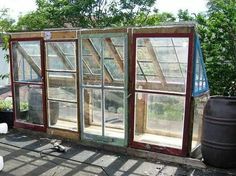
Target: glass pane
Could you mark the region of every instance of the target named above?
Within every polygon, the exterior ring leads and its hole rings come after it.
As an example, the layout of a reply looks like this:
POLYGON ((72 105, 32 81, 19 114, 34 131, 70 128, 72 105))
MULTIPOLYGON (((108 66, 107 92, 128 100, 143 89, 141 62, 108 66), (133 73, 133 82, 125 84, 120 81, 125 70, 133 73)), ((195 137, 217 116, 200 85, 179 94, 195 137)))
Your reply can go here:
POLYGON ((143 72, 145 76, 152 75, 150 76, 154 75, 157 75, 156 71, 154 67, 153 63, 144 62, 140 62, 139 65, 140 65, 142 69, 142 73, 143 72))
POLYGON ((48 98, 53 99, 58 99, 65 100, 76 101, 77 97, 76 92, 76 74, 72 73, 50 72, 47 73, 48 87, 48 98))
MULTIPOLYGON (((76 52, 75 54, 76 47, 75 46, 75 42, 67 41, 69 42, 55 42, 53 43, 57 43, 60 48, 65 55, 68 56, 75 56, 76 52)), ((69 60, 74 64, 75 64, 75 58, 73 60, 69 60)))
POLYGON ((186 46, 181 47, 179 46, 180 47, 175 47, 176 53, 178 57, 177 57, 179 62, 181 63, 185 63, 186 64, 187 63, 188 53, 188 44, 187 42, 186 46))
POLYGON ((157 57, 159 62, 177 62, 176 54, 174 48, 175 47, 169 47, 171 46, 167 47, 164 46, 160 47, 156 47, 155 50, 157 57))
MULTIPOLYGON (((83 59, 83 66, 89 69, 90 70, 89 74, 97 75, 100 75, 101 77, 101 69, 100 62, 97 62, 97 60, 94 60, 92 56, 84 56, 83 59)), ((87 75, 88 73, 85 72, 87 71, 83 71, 83 72, 86 77, 86 73, 87 75)))
POLYGON ((47 62, 47 69, 56 70, 75 70, 76 66, 75 68, 76 62, 75 63, 76 58, 76 50, 75 43, 73 42, 47 42, 46 44, 47 62))
POLYGON ((206 95, 202 95, 204 96, 194 98, 194 111, 193 126, 192 143, 192 150, 193 150, 200 144, 201 140, 202 128, 203 114, 203 110, 206 103, 209 95, 208 94, 206 95))
POLYGON ((49 100, 48 103, 48 112, 49 126, 51 127, 55 127, 57 128, 70 130, 74 131, 78 131, 77 118, 77 104, 75 103, 68 103, 56 101, 53 101, 49 100))
POLYGON ((18 41, 17 43, 23 47, 26 52, 30 55, 39 55, 40 51, 40 46, 39 48, 40 41, 18 41))
POLYGON ((160 37, 142 38, 141 37, 136 40, 137 45, 136 46, 136 88, 141 86, 143 90, 144 89, 155 90, 159 90, 179 92, 185 92, 185 85, 187 73, 188 49, 189 39, 187 38, 168 37, 164 38, 160 37), (142 76, 143 78, 139 77, 142 76))
POLYGON ((154 47, 160 47, 173 46, 173 44, 171 38, 165 38, 163 37, 159 38, 155 37, 157 38, 152 37, 154 38, 150 38, 151 42, 154 47))
POLYGON ((124 58, 124 54, 125 50, 124 52, 125 42, 125 38, 123 37, 111 37, 111 40, 119 54, 122 58, 123 60, 124 58))
POLYGON ((15 81, 34 82, 41 82, 41 59, 40 46, 40 42, 38 41, 34 41, 28 42, 13 42, 12 44, 12 48, 13 66, 14 72, 13 76, 15 81))
POLYGON ((115 86, 113 85, 120 86, 124 87, 124 71, 125 67, 124 58, 124 53, 120 54, 116 46, 123 47, 124 49, 124 37, 114 37, 112 38, 105 38, 104 41, 103 53, 104 61, 104 74, 108 76, 110 75, 112 79, 105 79, 105 85, 110 85, 115 86))
POLYGON ((102 43, 102 39, 98 38, 89 38, 87 39, 82 39, 82 44, 81 42, 82 48, 82 60, 83 68, 87 68, 85 69, 83 69, 83 80, 82 84, 87 85, 101 85, 102 78, 101 55, 102 43))
POLYGON ((200 74, 200 64, 199 60, 200 62, 199 58, 199 54, 200 53, 196 52, 196 56, 195 71, 195 76, 194 74, 195 78, 195 81, 194 92, 197 93, 199 92, 199 88, 200 74))
MULTIPOLYGON (((144 44, 141 45, 138 45, 137 49, 136 47, 136 57, 138 61, 151 61, 150 55, 146 53, 148 53, 147 46, 146 48, 144 44)), ((141 39, 137 39, 137 42, 143 41, 141 39)))
POLYGON ((90 134, 98 135, 102 135, 102 91, 97 89, 83 89, 83 112, 84 118, 83 116, 84 122, 84 132, 90 134))
POLYGON ((112 82, 110 82, 106 81, 105 84, 110 85, 115 84, 115 82, 122 82, 120 83, 122 86, 124 79, 124 74, 122 70, 121 72, 121 70, 114 59, 112 58, 104 58, 104 65, 106 69, 105 72, 105 74, 107 74, 106 71, 107 72, 111 75, 113 79, 112 82))
POLYGON ((135 116, 135 136, 134 140, 140 142, 162 146, 178 148, 182 148, 182 139, 184 111, 185 101, 185 97, 169 95, 150 94, 144 93, 136 93, 135 116))
POLYGON ((32 85, 15 85, 15 90, 14 88, 15 93, 15 97, 16 115, 17 121, 28 123, 43 125, 44 121, 43 120, 42 93, 42 90, 40 86, 32 85))
POLYGON ((23 54, 24 52, 22 51, 25 51, 27 55, 33 58, 35 63, 41 68, 41 64, 40 55, 41 57, 40 48, 40 41, 20 41, 22 42, 18 42, 18 44, 17 48, 23 56, 25 54, 23 54))
POLYGON ((124 112, 125 114, 124 107, 124 93, 120 91, 110 91, 106 90, 105 93, 105 112, 104 116, 105 120, 105 136, 119 138, 124 138, 124 112))
POLYGON ((199 48, 197 47, 196 51, 196 55, 195 58, 196 56, 195 67, 194 80, 193 95, 196 96, 197 96, 204 92, 208 90, 207 84, 207 80, 205 71, 202 59, 200 55, 200 51, 201 52, 199 48))
POLYGON ((102 38, 90 38, 89 41, 90 39, 91 43, 93 46, 98 55, 101 56, 102 54, 102 43, 101 45, 102 41, 102 38))
POLYGON ((169 83, 173 83, 181 85, 185 85, 185 77, 186 72, 184 72, 187 68, 186 69, 187 65, 182 65, 182 67, 178 64, 172 63, 166 64, 168 63, 162 63, 161 66, 163 73, 168 84, 169 83), (184 67, 185 67, 183 71, 181 70, 183 66, 184 67))

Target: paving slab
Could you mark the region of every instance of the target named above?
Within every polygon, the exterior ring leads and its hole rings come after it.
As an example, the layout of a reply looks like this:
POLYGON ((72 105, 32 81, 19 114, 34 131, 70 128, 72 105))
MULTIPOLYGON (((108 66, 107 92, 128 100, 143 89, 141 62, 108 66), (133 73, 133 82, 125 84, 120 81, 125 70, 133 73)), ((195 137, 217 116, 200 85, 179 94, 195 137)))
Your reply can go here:
POLYGON ((4 157, 5 165, 3 171, 0 172, 0 175, 13 176, 35 176, 39 175, 50 176, 67 176, 86 175, 124 176, 128 175, 139 176, 184 176, 205 176, 236 175, 236 170, 227 170, 208 167, 204 169, 195 168, 190 166, 166 162, 160 161, 151 161, 135 157, 131 157, 127 155, 114 153, 96 149, 97 148, 88 147, 68 141, 63 141, 63 143, 68 149, 66 153, 62 153, 54 150, 52 144, 49 142, 56 137, 50 138, 43 136, 25 133, 15 130, 11 130, 7 135, 0 135, 0 155, 4 157))

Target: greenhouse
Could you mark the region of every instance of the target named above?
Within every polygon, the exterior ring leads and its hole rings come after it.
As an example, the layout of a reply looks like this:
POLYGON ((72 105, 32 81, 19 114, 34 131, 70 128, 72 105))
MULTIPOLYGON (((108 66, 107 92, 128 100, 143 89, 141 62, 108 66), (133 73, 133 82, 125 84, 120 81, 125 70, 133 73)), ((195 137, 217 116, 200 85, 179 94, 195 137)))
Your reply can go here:
POLYGON ((189 156, 200 144, 203 108, 209 94, 207 78, 199 40, 195 30, 195 26, 191 24, 177 24, 163 26, 147 27, 92 29, 53 29, 31 32, 16 32, 10 34, 10 50, 11 72, 14 108, 14 127, 46 132, 50 134, 56 134, 63 137, 77 140, 88 145, 96 144, 124 148, 131 148, 182 156, 189 156), (28 106, 27 110, 22 110, 22 105, 28 106))

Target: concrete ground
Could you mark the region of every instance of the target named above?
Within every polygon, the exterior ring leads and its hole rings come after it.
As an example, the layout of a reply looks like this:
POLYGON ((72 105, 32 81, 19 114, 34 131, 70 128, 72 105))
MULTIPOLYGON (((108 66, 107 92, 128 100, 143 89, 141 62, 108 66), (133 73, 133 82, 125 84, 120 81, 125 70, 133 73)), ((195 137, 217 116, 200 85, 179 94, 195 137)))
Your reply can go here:
POLYGON ((96 175, 113 176, 124 176, 128 175, 139 176, 155 175, 160 176, 205 176, 215 176, 236 175, 236 170, 226 170, 209 167, 205 169, 195 168, 191 166, 177 164, 168 162, 158 161, 149 161, 144 159, 136 158, 125 155, 99 150, 91 147, 87 147, 67 141, 63 141, 63 143, 69 150, 65 153, 61 153, 52 149, 51 139, 43 137, 39 135, 35 135, 15 130, 11 130, 7 135, 0 134, 0 155, 4 157, 4 167, 2 171, 0 171, 0 175, 9 176, 36 176, 40 175, 51 176, 92 176, 96 175))

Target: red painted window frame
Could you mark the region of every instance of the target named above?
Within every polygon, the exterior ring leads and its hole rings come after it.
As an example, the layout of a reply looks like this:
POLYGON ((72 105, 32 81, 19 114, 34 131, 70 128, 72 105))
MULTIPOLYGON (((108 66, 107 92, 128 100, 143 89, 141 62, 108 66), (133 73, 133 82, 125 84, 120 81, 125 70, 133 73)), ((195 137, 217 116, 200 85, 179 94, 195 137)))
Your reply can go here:
POLYGON ((47 126, 47 115, 46 100, 46 96, 45 77, 45 48, 44 41, 43 37, 33 37, 31 38, 14 38, 9 40, 9 44, 10 60, 11 81, 11 85, 13 105, 14 122, 14 126, 15 128, 19 128, 30 129, 30 130, 46 132, 47 126), (40 83, 23 82, 19 81, 14 81, 13 74, 14 69, 13 64, 12 44, 12 42, 26 42, 28 41, 39 41, 40 43, 41 64, 41 70, 42 82, 40 83), (14 85, 39 85, 42 89, 42 104, 43 116, 44 124, 42 125, 33 124, 29 123, 19 122, 21 121, 16 121, 16 114, 15 99, 16 97, 15 96, 14 85))
POLYGON ((130 117, 129 124, 130 122, 129 141, 129 146, 134 148, 148 150, 150 151, 163 153, 172 155, 181 156, 188 156, 190 152, 191 144, 191 128, 190 130, 191 124, 191 106, 192 100, 191 102, 192 88, 192 74, 193 64, 194 42, 194 34, 195 34, 193 30, 192 30, 188 33, 134 33, 132 37, 132 44, 131 46, 132 50, 131 57, 132 61, 130 61, 130 81, 131 81, 130 85, 129 94, 131 95, 129 101, 130 117), (136 40, 137 38, 141 38, 143 37, 188 37, 189 39, 188 57, 187 74, 185 98, 185 111, 184 122, 183 135, 182 148, 180 149, 155 145, 149 144, 149 149, 146 148, 147 144, 145 143, 138 142, 134 141, 134 133, 135 133, 134 129, 135 123, 134 125, 135 113, 135 94, 136 90, 135 86, 136 72, 136 40))

